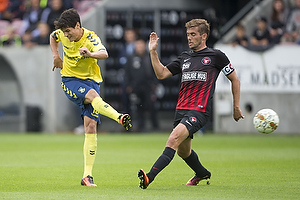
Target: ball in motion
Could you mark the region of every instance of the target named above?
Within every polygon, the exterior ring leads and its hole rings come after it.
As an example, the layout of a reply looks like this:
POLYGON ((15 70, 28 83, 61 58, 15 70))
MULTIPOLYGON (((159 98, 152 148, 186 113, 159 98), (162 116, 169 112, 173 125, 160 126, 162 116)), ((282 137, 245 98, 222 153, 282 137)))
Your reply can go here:
POLYGON ((277 114, 274 110, 270 109, 261 109, 263 110, 259 110, 255 115, 253 119, 253 122, 254 126, 258 132, 265 134, 267 134, 271 133, 276 130, 279 124, 279 118, 277 114))

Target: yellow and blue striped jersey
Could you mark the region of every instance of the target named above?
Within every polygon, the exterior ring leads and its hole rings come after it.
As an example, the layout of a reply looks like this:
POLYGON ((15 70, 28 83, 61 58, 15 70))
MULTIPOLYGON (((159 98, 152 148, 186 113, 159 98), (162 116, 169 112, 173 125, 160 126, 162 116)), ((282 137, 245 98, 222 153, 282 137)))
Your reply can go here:
POLYGON ((64 32, 59 29, 52 32, 51 36, 58 42, 62 42, 63 50, 63 68, 61 71, 61 76, 66 77, 76 77, 82 79, 91 79, 97 82, 102 82, 102 78, 100 68, 97 64, 97 59, 91 58, 87 58, 80 55, 79 50, 80 48, 85 47, 91 52, 96 52, 102 50, 106 50, 100 39, 94 32, 83 28, 84 33, 81 39, 77 42, 70 42, 68 38, 64 36, 64 32))

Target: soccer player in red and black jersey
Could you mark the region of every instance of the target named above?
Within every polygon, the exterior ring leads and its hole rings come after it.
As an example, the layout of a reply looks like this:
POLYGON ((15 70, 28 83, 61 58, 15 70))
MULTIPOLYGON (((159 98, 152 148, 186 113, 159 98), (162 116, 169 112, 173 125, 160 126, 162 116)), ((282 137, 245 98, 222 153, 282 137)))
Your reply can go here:
POLYGON ((191 150, 191 143, 194 133, 206 124, 212 107, 212 103, 216 80, 221 70, 227 78, 231 81, 233 100, 233 117, 235 122, 244 117, 239 106, 240 96, 240 82, 235 71, 226 55, 219 50, 209 48, 205 45, 210 31, 210 27, 207 21, 203 19, 193 19, 185 24, 186 28, 187 39, 190 51, 185 51, 175 60, 165 66, 160 61, 156 50, 158 45, 159 38, 155 32, 150 33, 149 48, 150 55, 153 68, 158 79, 164 79, 178 74, 182 75, 181 83, 172 132, 169 137, 162 155, 158 158, 148 173, 146 174, 144 170, 140 169, 138 173, 141 188, 146 189, 160 171, 164 169, 172 160, 176 152, 195 173, 195 176, 188 181, 186 185, 197 185, 201 180, 210 179, 211 173, 201 164, 195 151, 191 150))

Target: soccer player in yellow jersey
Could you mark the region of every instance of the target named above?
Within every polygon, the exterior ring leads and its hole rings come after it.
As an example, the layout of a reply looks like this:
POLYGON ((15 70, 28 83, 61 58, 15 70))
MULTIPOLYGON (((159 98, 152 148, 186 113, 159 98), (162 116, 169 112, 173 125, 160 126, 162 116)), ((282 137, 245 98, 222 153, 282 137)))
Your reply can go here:
POLYGON ((54 22, 56 29, 50 36, 50 46, 53 56, 53 72, 55 68, 61 69, 62 80, 61 85, 67 97, 81 108, 81 114, 84 120, 85 138, 83 151, 84 155, 84 173, 81 181, 81 185, 92 186, 96 186, 93 181, 92 171, 97 149, 97 123, 100 123, 99 114, 106 116, 118 122, 127 130, 131 127, 130 118, 129 114, 121 114, 100 98, 100 86, 102 79, 99 66, 97 64, 97 59, 102 60, 108 58, 108 53, 102 44, 100 38, 93 32, 86 29, 81 26, 80 17, 78 13, 75 9, 68 9, 62 13, 58 20, 54 22), (59 42, 62 42, 63 50, 63 61, 61 58, 58 51, 59 42))

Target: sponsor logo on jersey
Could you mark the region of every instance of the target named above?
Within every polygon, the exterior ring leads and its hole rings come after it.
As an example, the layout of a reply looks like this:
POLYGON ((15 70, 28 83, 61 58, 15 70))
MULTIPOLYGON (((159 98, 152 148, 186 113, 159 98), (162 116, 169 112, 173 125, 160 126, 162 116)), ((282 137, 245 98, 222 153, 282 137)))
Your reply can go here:
POLYGON ((211 59, 208 57, 204 57, 201 61, 202 64, 205 65, 209 65, 211 63, 211 59))
POLYGON ((206 81, 207 79, 207 73, 205 72, 198 71, 195 71, 191 72, 183 72, 182 77, 182 82, 187 81, 197 80, 198 81, 206 81))
POLYGON ((89 57, 79 56, 73 56, 73 57, 68 55, 68 54, 65 53, 67 52, 63 52, 64 56, 65 57, 71 60, 78 62, 79 60, 88 58, 89 57))
POLYGON ((186 62, 188 63, 184 63, 182 66, 182 71, 189 68, 191 64, 191 62, 186 62))
POLYGON ((222 70, 222 71, 225 75, 229 75, 230 73, 234 71, 234 69, 232 65, 231 64, 230 62, 229 64, 225 66, 222 70))

